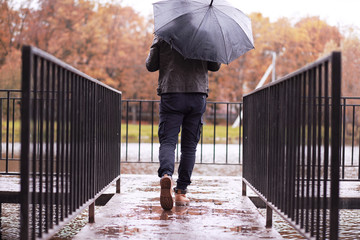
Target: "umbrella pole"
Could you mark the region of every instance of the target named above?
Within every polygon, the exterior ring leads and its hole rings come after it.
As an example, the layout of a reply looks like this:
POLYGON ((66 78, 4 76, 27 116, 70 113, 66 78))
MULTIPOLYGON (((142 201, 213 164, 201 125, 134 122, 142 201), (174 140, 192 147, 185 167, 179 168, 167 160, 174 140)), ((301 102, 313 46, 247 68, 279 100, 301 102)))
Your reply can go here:
POLYGON ((213 2, 213 0, 211 0, 210 6, 212 6, 213 2))

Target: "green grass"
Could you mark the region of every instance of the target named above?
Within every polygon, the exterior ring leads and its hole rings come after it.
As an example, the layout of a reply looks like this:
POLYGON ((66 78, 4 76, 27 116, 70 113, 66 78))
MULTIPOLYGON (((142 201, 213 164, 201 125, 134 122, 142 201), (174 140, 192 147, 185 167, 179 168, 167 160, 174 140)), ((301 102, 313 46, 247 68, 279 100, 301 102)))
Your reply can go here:
MULTIPOLYGON (((153 141, 158 143, 158 126, 157 124, 153 126, 153 130, 151 124, 141 124, 141 142, 146 143, 146 142, 150 143, 151 141, 152 131, 153 133, 153 141)), ((128 124, 128 138, 129 142, 138 142, 139 130, 139 124, 128 124)), ((203 130, 203 143, 213 143, 214 131, 214 125, 204 125, 203 130)), ((218 125, 216 127, 216 143, 226 143, 226 126, 218 125)), ((228 128, 228 139, 229 143, 238 143, 239 128, 232 128, 230 125, 228 128)), ((20 142, 20 130, 21 126, 20 120, 16 121, 15 120, 14 142, 20 142)), ((6 142, 6 131, 7 127, 5 121, 3 121, 2 128, 2 142, 6 142)), ((122 141, 124 142, 126 139, 126 124, 122 124, 122 141)), ((13 123, 11 120, 9 123, 9 141, 12 142, 12 135, 13 123)), ((56 125, 55 128, 56 131, 56 125)))
MULTIPOLYGON (((14 127, 14 142, 20 142, 20 134, 21 124, 20 120, 16 120, 18 121, 15 121, 15 125, 13 126, 13 122, 11 121, 9 121, 9 142, 13 141, 12 140, 12 136, 13 128, 14 127)), ((7 123, 6 121, 7 120, 3 120, 2 123, 1 132, 2 130, 2 142, 6 142, 7 123)))
MULTIPOLYGON (((153 131, 150 124, 143 123, 141 127, 141 143, 150 143, 151 141, 152 131, 153 133, 153 141, 158 143, 158 127, 156 123, 153 127, 153 131)), ((208 124, 203 126, 203 143, 214 143, 214 126, 208 124)), ((128 141, 131 142, 135 142, 135 143, 139 141, 139 124, 128 124, 128 141)), ((222 125, 216 125, 216 136, 215 140, 217 144, 226 143, 226 126, 222 125)), ((232 128, 230 125, 228 128, 228 143, 235 144, 239 143, 239 128, 232 128)), ((20 142, 20 131, 21 125, 20 120, 15 121, 14 142, 20 142)), ((2 142, 6 142, 6 133, 7 125, 5 120, 3 120, 1 129, 2 133, 2 142)), ((126 142, 126 124, 122 123, 122 142, 126 142)), ((10 120, 9 125, 10 134, 9 132, 9 142, 12 142, 12 136, 13 122, 10 120)), ((346 134, 346 144, 350 144, 351 138, 352 138, 351 134, 346 134)), ((359 134, 357 131, 355 134, 355 144, 358 144, 359 134)), ((56 123, 55 125, 55 137, 56 135, 56 123)), ((324 131, 322 128, 322 135, 324 131)), ((243 132, 242 128, 240 132, 243 132)), ((307 139, 307 137, 304 138, 307 139)))
MULTIPOLYGON (((158 126, 154 124, 153 130, 150 124, 141 124, 141 142, 145 143, 147 142, 151 142, 151 137, 153 132, 153 141, 158 143, 158 126)), ((128 124, 128 142, 139 142, 139 124, 128 124)), ((213 143, 214 139, 214 125, 203 125, 203 143, 213 143)), ((226 143, 226 126, 218 125, 216 127, 216 143, 226 143)), ((239 128, 232 128, 230 125, 228 128, 228 139, 229 143, 238 143, 239 139, 239 128)), ((122 142, 126 141, 126 124, 122 124, 122 142)))

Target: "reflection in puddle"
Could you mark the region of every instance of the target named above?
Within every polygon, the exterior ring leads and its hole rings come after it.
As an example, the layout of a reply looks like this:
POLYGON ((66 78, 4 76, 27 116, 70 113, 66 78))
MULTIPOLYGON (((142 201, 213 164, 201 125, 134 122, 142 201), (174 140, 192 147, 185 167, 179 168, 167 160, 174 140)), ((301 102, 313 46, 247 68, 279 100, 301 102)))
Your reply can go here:
MULTIPOLYGON (((247 237, 256 236, 262 239, 274 239, 268 236, 270 229, 266 229, 262 226, 256 225, 253 218, 253 214, 251 210, 241 209, 240 210, 224 208, 214 208, 210 206, 190 206, 180 207, 176 206, 170 211, 164 211, 160 206, 148 205, 142 205, 131 208, 126 214, 116 215, 121 219, 127 220, 118 224, 104 226, 95 233, 108 238, 124 238, 135 239, 147 236, 146 234, 153 234, 166 237, 166 233, 171 231, 172 236, 182 235, 181 231, 193 232, 196 229, 200 228, 207 232, 211 235, 225 233, 231 234, 231 236, 237 236, 247 237), (180 225, 183 228, 179 230, 180 225), (142 219, 138 218, 142 215, 142 219)), ((353 239, 350 234, 354 228, 352 230, 346 231, 341 231, 340 235, 346 239, 353 239)), ((283 237, 292 239, 296 236, 297 240, 300 235, 288 233, 283 235, 283 237)), ((360 218, 354 217, 357 221, 360 218)), ((275 216, 275 223, 277 221, 275 216)))
POLYGON ((140 232, 140 229, 135 227, 133 228, 126 226, 119 226, 116 225, 112 226, 105 226, 104 228, 100 229, 97 230, 96 234, 103 235, 110 237, 129 236, 133 235, 140 232))
POLYGON ((171 231, 171 233, 177 235, 176 231, 180 231, 178 234, 182 234, 182 231, 186 231, 190 232, 199 227, 205 228, 208 231, 214 233, 228 232, 239 233, 244 236, 257 234, 260 237, 265 228, 249 225, 238 225, 232 226, 227 223, 229 215, 245 214, 251 214, 248 212, 243 210, 221 209, 213 209, 203 206, 196 206, 192 207, 188 206, 174 206, 173 210, 167 211, 163 210, 160 206, 147 206, 137 206, 134 210, 137 214, 127 214, 126 216, 116 215, 122 219, 127 218, 126 223, 117 225, 109 225, 97 230, 96 234, 112 238, 116 238, 120 237, 126 238, 130 236, 139 237, 146 232, 156 231, 156 234, 162 234, 166 235, 166 232, 171 231), (135 227, 140 223, 138 217, 140 215, 142 216, 141 227, 135 227), (221 220, 214 225, 214 219, 219 218, 221 220), (177 228, 178 226, 182 227, 181 231, 177 228), (147 219, 152 222, 143 221, 147 219))
MULTIPOLYGON (((247 233, 252 232, 252 233, 260 231, 260 227, 250 225, 240 225, 232 226, 228 224, 229 218, 235 219, 239 219, 239 222, 243 222, 247 224, 253 220, 253 212, 249 210, 223 209, 216 209, 206 206, 174 206, 172 210, 168 211, 163 210, 160 206, 146 205, 142 205, 130 210, 126 215, 117 215, 112 217, 127 218, 131 223, 131 219, 136 219, 142 215, 142 219, 153 220, 155 221, 148 223, 153 226, 158 226, 160 229, 168 227, 174 222, 181 221, 182 223, 196 221, 203 222, 209 219, 220 219, 217 225, 209 224, 205 226, 216 230, 217 229, 227 232, 247 233), (240 218, 246 221, 240 221, 240 218)), ((135 228, 134 228, 127 228, 133 234, 139 231, 135 228)), ((116 232, 123 232, 127 229, 121 228, 116 228, 116 232)), ((114 234, 112 228, 107 227, 110 235, 114 234)), ((210 220, 210 223, 214 220, 210 220)))

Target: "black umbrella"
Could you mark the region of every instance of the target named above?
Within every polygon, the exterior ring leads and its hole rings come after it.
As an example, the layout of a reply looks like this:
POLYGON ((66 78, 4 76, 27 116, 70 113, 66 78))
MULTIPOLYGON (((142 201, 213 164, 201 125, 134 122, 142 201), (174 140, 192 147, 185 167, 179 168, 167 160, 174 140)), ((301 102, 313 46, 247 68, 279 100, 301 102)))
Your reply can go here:
POLYGON ((255 47, 254 46, 251 25, 251 20, 242 12, 233 6, 225 0, 167 0, 154 3, 155 34, 161 37, 172 46, 186 58, 225 63, 227 64, 255 47))

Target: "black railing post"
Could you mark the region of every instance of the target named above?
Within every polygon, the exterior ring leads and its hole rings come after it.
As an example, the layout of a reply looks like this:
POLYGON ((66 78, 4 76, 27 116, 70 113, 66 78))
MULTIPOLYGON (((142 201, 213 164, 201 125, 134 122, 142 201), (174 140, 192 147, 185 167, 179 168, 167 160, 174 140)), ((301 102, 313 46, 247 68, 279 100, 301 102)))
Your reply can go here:
POLYGON ((3 100, 4 99, 0 98, 0 124, 1 128, 0 135, 0 160, 2 160, 2 141, 3 143, 2 129, 3 119, 2 121, 3 109, 3 100))
POLYGON ((15 138, 15 99, 12 99, 12 139, 11 137, 12 141, 11 157, 12 159, 14 158, 14 154, 15 138))
POLYGON ((226 165, 228 162, 228 148, 229 140, 228 142, 229 134, 229 103, 227 103, 226 106, 226 165))
MULTIPOLYGON (((10 119, 10 91, 7 91, 7 106, 6 123, 6 149, 5 153, 6 167, 6 173, 10 172, 9 171, 9 131, 10 125, 9 127, 10 121, 9 123, 10 119)), ((2 129, 1 130, 2 132, 2 129)))
POLYGON ((125 158, 127 162, 128 159, 128 132, 129 128, 128 130, 129 126, 129 101, 126 101, 126 153, 125 155, 127 156, 125 158))
POLYGON ((345 149, 346 143, 345 145, 346 131, 346 110, 347 102, 345 97, 343 100, 343 110, 341 111, 342 115, 342 150, 342 179, 345 179, 345 167, 346 169, 345 160, 346 153, 345 149))
POLYGON ((200 151, 200 163, 203 163, 203 131, 204 127, 202 124, 201 129, 201 134, 200 138, 201 136, 200 145, 201 145, 200 148, 201 148, 200 151))
MULTIPOLYGON (((323 192, 324 196, 327 196, 328 189, 327 188, 328 184, 328 180, 329 174, 328 176, 329 158, 329 130, 328 130, 330 126, 330 111, 329 90, 329 84, 331 84, 327 80, 329 77, 329 64, 327 61, 324 65, 324 74, 325 72, 324 81, 325 104, 324 106, 325 108, 324 113, 325 111, 324 120, 324 129, 328 129, 324 132, 324 167, 323 192)), ((327 226, 329 226, 327 222, 328 217, 327 211, 328 207, 328 203, 327 198, 323 198, 323 214, 322 223, 323 221, 322 228, 327 230, 327 226)), ((323 231, 323 234, 319 236, 326 240, 327 235, 326 231, 323 231)))
POLYGON ((89 205, 88 216, 89 216, 88 218, 88 222, 91 223, 95 223, 95 203, 93 203, 89 205))
POLYGON ((266 228, 271 228, 273 225, 273 212, 272 208, 267 205, 266 208, 266 228))
POLYGON ((217 125, 216 120, 217 109, 217 105, 218 104, 214 103, 214 113, 213 126, 214 130, 213 143, 213 163, 215 163, 216 159, 215 161, 216 155, 216 123, 217 125))
MULTIPOLYGON (((21 120, 21 160, 21 196, 20 227, 21 225, 20 237, 22 240, 26 240, 30 238, 29 213, 29 190, 30 162, 29 158, 30 152, 30 114, 31 112, 30 97, 32 70, 33 69, 32 52, 30 47, 24 47, 22 54, 22 89, 21 120)), ((31 236, 34 238, 34 235, 31 236)))
POLYGON ((241 156, 241 147, 243 138, 242 137, 242 130, 243 126, 242 125, 243 109, 243 105, 241 102, 239 105, 239 134, 238 132, 239 140, 239 162, 237 163, 242 164, 241 159, 242 161, 241 156))
POLYGON ((359 141, 358 139, 359 143, 358 150, 359 148, 358 157, 358 178, 360 181, 360 131, 359 134, 359 141))
POLYGON ((139 136, 138 139, 139 142, 138 147, 138 160, 140 163, 141 159, 141 127, 142 111, 142 101, 140 101, 139 104, 139 117, 138 115, 139 119, 139 123, 138 128, 139 126, 138 135, 139 136))
POLYGON ((154 138, 154 101, 151 101, 151 162, 154 162, 153 156, 153 152, 154 138))
POLYGON ((341 99, 341 54, 338 52, 332 54, 331 64, 332 92, 332 100, 331 123, 331 190, 330 213, 330 239, 338 239, 339 225, 339 185, 340 153, 340 145, 341 147, 340 139, 341 113, 340 115, 341 107, 340 103, 341 99))
MULTIPOLYGON (((122 117, 122 108, 123 110, 122 101, 122 96, 120 96, 118 105, 119 103, 120 112, 118 122, 119 134, 118 139, 119 143, 118 145, 119 153, 118 151, 119 156, 118 163, 119 172, 121 175, 121 168, 122 146, 122 123, 121 125, 122 117)), ((121 178, 119 178, 116 182, 116 193, 120 193, 121 191, 121 178)))
POLYGON ((354 132, 355 128, 355 107, 353 104, 352 108, 353 112, 352 117, 352 142, 351 140, 352 144, 352 149, 351 147, 352 151, 351 149, 352 152, 351 157, 351 165, 353 168, 354 164, 354 146, 355 130, 354 132))

